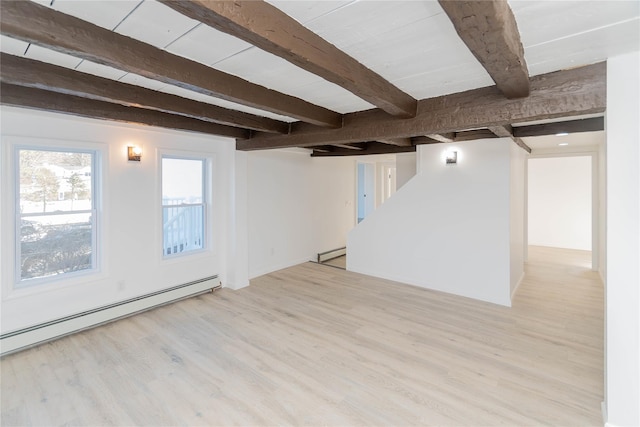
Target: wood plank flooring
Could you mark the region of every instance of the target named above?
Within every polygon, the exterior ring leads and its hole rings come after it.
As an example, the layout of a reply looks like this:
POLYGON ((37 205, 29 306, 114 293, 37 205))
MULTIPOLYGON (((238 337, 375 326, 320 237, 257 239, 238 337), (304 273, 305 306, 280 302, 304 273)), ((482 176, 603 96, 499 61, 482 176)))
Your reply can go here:
POLYGON ((585 268, 590 253, 531 247, 529 264, 512 309, 365 276, 310 262, 254 279, 249 287, 239 291, 225 290, 186 300, 6 357, 1 360, 1 425, 201 425, 216 426, 326 425, 330 426, 367 425, 411 426, 416 425, 470 426, 491 425, 602 425, 600 403, 603 399, 603 290, 597 274, 585 268))

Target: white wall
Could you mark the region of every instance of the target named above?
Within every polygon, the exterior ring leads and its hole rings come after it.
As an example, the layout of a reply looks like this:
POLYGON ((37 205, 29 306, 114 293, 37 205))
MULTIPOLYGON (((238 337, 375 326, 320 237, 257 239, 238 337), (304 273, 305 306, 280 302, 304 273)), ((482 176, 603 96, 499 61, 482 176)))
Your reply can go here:
POLYGON ((510 217, 510 230, 509 234, 510 244, 510 295, 513 297, 524 275, 525 249, 525 196, 526 192, 525 183, 525 174, 527 158, 527 152, 512 142, 510 157, 510 191, 509 195, 510 217))
POLYGON ((528 243, 533 245, 585 250, 592 250, 592 182, 591 157, 587 156, 575 157, 533 158, 529 159, 528 170, 528 243))
POLYGON ((640 51, 609 59, 607 63, 607 107, 606 120, 607 142, 607 254, 606 287, 606 386, 607 426, 640 426, 640 212, 640 94, 640 51))
POLYGON ((417 159, 415 151, 410 153, 402 153, 396 154, 396 190, 400 188, 407 182, 416 175, 416 165, 417 159))
POLYGON ((229 279, 227 222, 235 213, 230 187, 233 183, 234 141, 229 139, 141 126, 115 123, 15 108, 2 107, 2 159, 2 200, 0 220, 2 258, 0 264, 3 332, 21 328, 216 274, 220 274, 224 285, 229 279), (13 289, 14 242, 13 177, 12 145, 23 144, 55 144, 93 147, 103 152, 102 197, 102 236, 99 246, 102 263, 99 273, 30 288, 13 289), (213 245, 205 252, 163 261, 161 254, 162 222, 160 205, 159 150, 176 150, 213 157, 213 201, 210 218, 213 229, 213 245), (142 145, 144 150, 141 163, 128 162, 126 158, 126 145, 133 143, 142 145))
POLYGON ((356 161, 350 157, 320 158, 311 158, 308 150, 292 149, 288 150, 274 150, 248 153, 248 209, 249 273, 250 278, 303 262, 316 259, 317 253, 345 246, 347 233, 355 225, 356 161))
POLYGON ((455 144, 420 145, 418 154, 419 174, 397 191, 395 195, 349 233, 347 248, 347 266, 349 270, 509 306, 511 302, 510 243, 510 214, 511 141, 503 138, 455 144), (458 149, 458 165, 444 165, 443 156, 446 149, 458 149))
POLYGON ((606 251, 607 237, 606 225, 607 223, 607 194, 606 190, 607 186, 607 164, 606 143, 602 143, 598 148, 597 166, 598 170, 598 203, 597 207, 598 217, 598 248, 597 269, 604 285, 606 285, 607 255, 606 251))

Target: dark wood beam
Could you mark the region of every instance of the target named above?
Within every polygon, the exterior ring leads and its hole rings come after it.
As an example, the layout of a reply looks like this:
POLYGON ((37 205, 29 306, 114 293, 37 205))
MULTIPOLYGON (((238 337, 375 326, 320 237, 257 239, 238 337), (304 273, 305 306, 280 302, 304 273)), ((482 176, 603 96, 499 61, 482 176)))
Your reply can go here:
POLYGON ((417 136, 411 138, 413 146, 414 145, 437 144, 441 143, 441 142, 430 138, 426 136, 417 136))
POLYGON ((0 4, 0 32, 5 35, 71 55, 211 96, 298 119, 316 125, 331 127, 339 127, 343 121, 340 114, 297 98, 261 86, 136 40, 30 1, 20 1, 2 0, 0 4))
POLYGON ((495 134, 487 129, 473 129, 475 130, 461 131, 455 133, 455 142, 459 142, 466 141, 481 139, 496 138, 495 134))
POLYGON ((474 129, 472 130, 462 131, 446 134, 449 136, 447 139, 439 140, 434 139, 427 136, 420 136, 411 138, 413 144, 418 145, 440 143, 445 143, 469 141, 473 140, 493 138, 498 138, 494 133, 487 129, 474 129))
POLYGON ((439 142, 444 143, 450 143, 455 141, 455 132, 448 132, 450 133, 436 134, 429 134, 425 135, 426 137, 439 142))
POLYGON ((505 98, 495 86, 467 91, 419 101, 418 112, 415 118, 401 120, 390 116, 378 109, 346 114, 343 127, 339 129, 324 129, 310 126, 303 123, 293 123, 290 135, 272 135, 257 132, 251 139, 237 142, 237 150, 255 150, 296 146, 305 147, 324 144, 345 143, 453 132, 462 129, 475 129, 520 122, 532 121, 605 112, 606 104, 606 63, 592 65, 531 77, 531 93, 529 97, 510 100, 505 98))
POLYGON ((147 125, 179 130, 183 130, 235 138, 246 138, 251 134, 249 130, 217 124, 182 116, 146 109, 132 107, 52 92, 41 89, 12 85, 5 83, 0 83, 0 103, 12 106, 64 113, 84 117, 147 125))
POLYGON ((404 138, 392 138, 380 139, 376 141, 379 142, 386 144, 405 147, 413 146, 411 138, 407 137, 404 138))
POLYGON ((74 70, 21 57, 0 53, 0 80, 5 83, 41 89, 129 106, 146 108, 189 117, 221 124, 268 132, 288 133, 289 127, 288 123, 213 105, 108 79, 79 72, 74 70))
POLYGON ((332 147, 342 148, 342 149, 359 151, 364 149, 364 144, 352 144, 354 145, 348 144, 332 144, 332 147))
POLYGON ((554 135, 558 133, 574 133, 598 131, 604 130, 604 117, 594 117, 596 118, 581 119, 533 125, 513 127, 514 136, 519 137, 526 137, 550 135, 554 135))
POLYGON ((390 114, 401 117, 412 117, 416 114, 417 100, 402 91, 382 77, 313 32, 277 8, 266 2, 260 1, 161 0, 164 4, 189 17, 204 23, 209 26, 244 40, 265 51, 278 56, 302 68, 342 87, 390 114))
POLYGON ((438 0, 441 6, 449 17, 461 39, 486 70, 494 81, 501 92, 510 99, 528 96, 530 91, 528 70, 524 56, 524 52, 514 15, 506 0, 438 0))
POLYGON ((496 126, 489 126, 488 129, 498 137, 509 137, 509 138, 513 137, 513 128, 509 125, 498 125, 496 126))
POLYGON ((488 129, 498 137, 505 137, 509 138, 519 146, 529 153, 533 152, 531 149, 521 138, 513 136, 513 129, 511 125, 498 125, 494 126, 489 126, 488 129))
POLYGON ((416 151, 416 147, 412 146, 408 147, 404 146, 396 146, 377 142, 367 142, 365 147, 362 151, 357 151, 337 148, 328 152, 324 151, 314 150, 311 155, 313 157, 326 157, 349 156, 371 155, 378 154, 390 154, 412 152, 416 151))
POLYGON ((313 151, 318 152, 328 152, 332 151, 333 147, 329 146, 315 146, 317 147, 313 147, 313 151))

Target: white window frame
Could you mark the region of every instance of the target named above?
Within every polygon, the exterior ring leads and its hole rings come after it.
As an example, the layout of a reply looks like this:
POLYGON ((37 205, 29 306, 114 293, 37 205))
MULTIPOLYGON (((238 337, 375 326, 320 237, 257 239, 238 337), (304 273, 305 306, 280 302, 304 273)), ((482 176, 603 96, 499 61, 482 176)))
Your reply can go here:
POLYGON ((178 153, 171 151, 161 152, 159 158, 160 205, 160 225, 161 229, 160 238, 160 242, 163 260, 169 260, 201 254, 210 251, 211 241, 210 231, 212 226, 209 213, 211 197, 208 182, 208 178, 210 174, 211 158, 203 154, 191 153, 178 153), (163 163, 164 159, 192 160, 201 162, 202 168, 202 202, 194 204, 165 205, 163 201, 163 187, 162 183, 164 174, 163 163), (167 255, 164 240, 164 208, 172 206, 189 207, 202 206, 202 219, 203 223, 202 234, 202 247, 198 249, 176 252, 167 255))
POLYGON ((14 289, 25 289, 63 281, 84 276, 93 275, 100 272, 100 241, 101 235, 100 231, 101 217, 99 208, 101 195, 98 176, 100 172, 101 150, 94 148, 73 147, 52 143, 51 145, 17 144, 13 145, 13 156, 14 166, 13 170, 14 212, 13 218, 14 224, 14 289), (84 153, 92 155, 91 170, 91 210, 54 212, 43 212, 24 214, 20 212, 20 154, 22 150, 74 153, 84 153), (21 265, 22 258, 21 249, 21 226, 23 218, 33 216, 52 216, 70 213, 74 214, 91 213, 91 239, 92 243, 91 262, 92 267, 87 269, 48 276, 23 279, 21 265))

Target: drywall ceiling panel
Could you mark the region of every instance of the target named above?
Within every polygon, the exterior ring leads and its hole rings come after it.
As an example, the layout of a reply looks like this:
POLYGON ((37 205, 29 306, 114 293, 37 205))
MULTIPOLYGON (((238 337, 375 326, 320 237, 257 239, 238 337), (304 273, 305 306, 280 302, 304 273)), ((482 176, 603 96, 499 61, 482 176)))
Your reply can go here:
POLYGON ((374 108, 376 107, 347 91, 336 85, 332 84, 320 79, 305 86, 296 88, 295 91, 298 96, 315 104, 323 106, 332 110, 343 114, 355 111, 359 111, 374 108))
POLYGON ((61 0, 56 0, 53 4, 53 8, 59 11, 79 18, 107 29, 112 30, 142 2, 142 0, 95 1, 61 0))
POLYGON ((392 82, 399 88, 411 93, 417 99, 422 99, 435 97, 447 94, 461 92, 472 89, 494 85, 495 84, 488 74, 484 73, 476 73, 471 76, 468 72, 468 64, 463 64, 444 68, 440 68, 400 79, 392 82))
POLYGON ((25 56, 28 58, 69 68, 75 68, 81 61, 81 59, 76 57, 65 54, 32 44, 29 47, 25 56))
POLYGON ((189 18, 158 2, 151 0, 146 0, 129 15, 118 27, 116 31, 121 34, 132 37, 157 47, 163 48, 200 24, 198 21, 189 18))
POLYGON ((0 50, 5 53, 18 56, 23 56, 29 44, 26 42, 2 35, 0 35, 0 50))
POLYGON ((235 75, 252 82, 283 93, 295 96, 330 109, 335 109, 339 103, 348 103, 358 109, 370 108, 368 103, 342 88, 298 67, 279 57, 256 48, 245 51, 215 64, 216 69, 235 75), (326 93, 332 93, 331 97, 327 99, 326 93), (312 85, 314 90, 307 90, 312 85))
MULTIPOLYGON (((510 4, 514 13, 525 49, 548 43, 553 41, 621 23, 640 16, 640 2, 635 1, 536 1, 511 0, 510 4)), ((588 49, 588 45, 580 46, 575 46, 588 49)))
POLYGON ((536 75, 573 67, 604 61, 609 57, 640 49, 640 20, 634 19, 617 25, 599 28, 534 46, 526 49, 525 53, 530 75, 536 75), (588 49, 581 49, 580 46, 588 46, 588 49))
POLYGON ((295 121, 295 119, 268 112, 216 98, 185 89, 172 85, 165 85, 158 89, 157 90, 167 93, 215 105, 234 110, 242 111, 260 116, 267 117, 282 121, 289 122, 295 121))
POLYGON ((150 79, 133 73, 128 73, 119 79, 121 82, 135 85, 143 87, 154 90, 158 90, 161 87, 165 86, 166 84, 162 82, 155 80, 150 79))
POLYGON ((125 76, 127 73, 121 70, 107 66, 95 63, 90 61, 84 60, 76 68, 76 70, 82 72, 114 80, 118 80, 125 76))
POLYGON ((205 25, 201 25, 194 29, 167 46, 166 50, 178 55, 182 56, 207 65, 214 65, 218 62, 233 56, 238 53, 248 49, 255 49, 253 46, 237 38, 221 32, 205 25))
MULTIPOLYGON (((447 16, 436 2, 395 1, 391 2, 353 2, 308 22, 307 27, 397 86, 404 91, 417 98, 423 98, 425 94, 442 93, 442 84, 450 79, 449 70, 455 66, 464 71, 464 79, 454 85, 457 91, 495 84, 459 38, 447 16), (432 83, 425 82, 423 76, 428 73, 432 83), (433 87, 440 90, 434 92, 433 87)), ((276 2, 279 7, 287 8, 290 2, 276 2)), ((286 11, 296 18, 294 8, 286 11)), ((358 109, 369 108, 360 104, 358 109)), ((344 106, 351 104, 345 101, 344 106)))
POLYGON ((268 2, 306 26, 311 21, 328 15, 355 2, 355 0, 339 1, 296 1, 268 0, 268 2))

